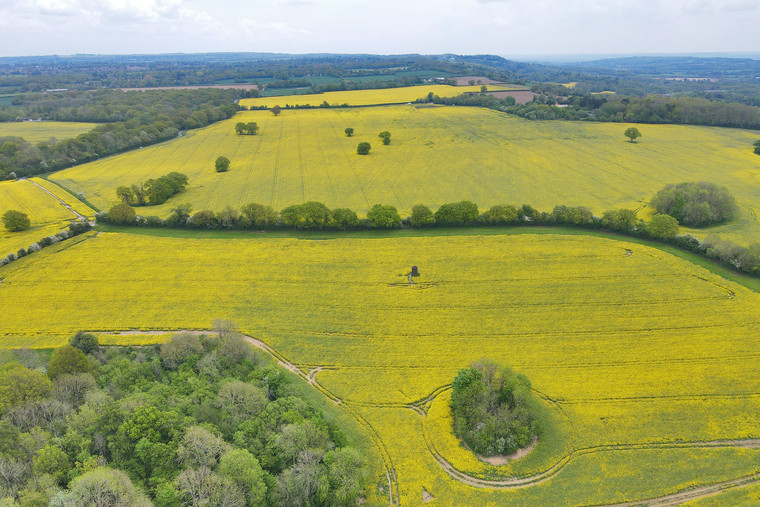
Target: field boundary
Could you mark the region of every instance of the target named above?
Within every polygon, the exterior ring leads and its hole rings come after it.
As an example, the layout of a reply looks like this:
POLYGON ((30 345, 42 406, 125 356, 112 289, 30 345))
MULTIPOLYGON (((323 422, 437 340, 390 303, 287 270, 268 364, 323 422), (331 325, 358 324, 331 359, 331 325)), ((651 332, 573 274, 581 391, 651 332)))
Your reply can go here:
POLYGON ((588 236, 642 245, 657 249, 706 269, 716 275, 739 284, 755 292, 760 293, 760 278, 738 271, 707 257, 678 247, 674 245, 634 236, 628 236, 612 232, 557 225, 552 225, 452 228, 411 228, 388 230, 320 231, 286 230, 271 230, 263 231, 170 229, 164 228, 146 228, 134 226, 123 226, 112 224, 104 225, 99 223, 95 229, 106 232, 136 234, 148 236, 203 239, 256 239, 263 240, 288 238, 306 240, 355 239, 385 239, 405 237, 458 236, 531 235, 588 236))

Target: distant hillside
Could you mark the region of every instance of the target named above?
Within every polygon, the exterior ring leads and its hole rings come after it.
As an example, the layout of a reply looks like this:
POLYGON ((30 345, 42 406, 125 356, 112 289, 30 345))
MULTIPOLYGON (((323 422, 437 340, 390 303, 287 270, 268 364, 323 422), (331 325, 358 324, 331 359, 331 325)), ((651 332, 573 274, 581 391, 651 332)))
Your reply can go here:
POLYGON ((760 78, 760 60, 748 58, 702 57, 681 56, 671 57, 637 56, 634 57, 610 58, 570 64, 571 67, 588 71, 611 71, 618 73, 657 77, 683 77, 720 79, 733 78, 760 78))

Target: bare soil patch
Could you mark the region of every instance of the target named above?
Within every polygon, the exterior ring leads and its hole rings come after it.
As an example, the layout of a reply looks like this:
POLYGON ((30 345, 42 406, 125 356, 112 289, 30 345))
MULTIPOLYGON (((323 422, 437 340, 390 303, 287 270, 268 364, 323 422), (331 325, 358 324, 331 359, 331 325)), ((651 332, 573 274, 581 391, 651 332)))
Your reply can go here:
POLYGON ((525 104, 531 102, 536 95, 536 94, 528 90, 517 90, 515 91, 501 91, 485 92, 488 94, 502 99, 508 96, 514 97, 517 104, 525 104))
POLYGON ((476 84, 486 85, 503 84, 503 82, 494 80, 483 76, 461 76, 452 78, 455 82, 457 86, 468 86, 471 79, 476 84))
POLYGON ((499 455, 488 457, 476 454, 479 460, 494 466, 505 465, 515 460, 523 458, 533 450, 537 444, 537 439, 534 439, 530 444, 508 455, 499 455))

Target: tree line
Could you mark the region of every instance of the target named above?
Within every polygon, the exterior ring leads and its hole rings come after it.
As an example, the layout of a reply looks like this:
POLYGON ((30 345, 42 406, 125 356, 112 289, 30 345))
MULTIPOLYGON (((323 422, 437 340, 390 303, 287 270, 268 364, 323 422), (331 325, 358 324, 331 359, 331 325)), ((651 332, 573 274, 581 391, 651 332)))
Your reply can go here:
POLYGON ((332 418, 303 399, 300 387, 291 382, 284 371, 259 355, 227 321, 215 321, 216 332, 204 335, 178 333, 164 344, 148 347, 100 347, 96 336, 80 332, 66 345, 47 354, 29 350, 16 351, 12 360, 0 366, 0 495, 14 505, 191 505, 259 506, 264 505, 356 505, 364 493, 367 475, 364 456, 352 446, 343 430, 332 418))
POLYGON ((60 231, 54 235, 44 237, 28 246, 27 248, 22 248, 15 252, 8 253, 5 257, 0 258, 0 267, 4 266, 21 258, 36 252, 44 248, 91 230, 91 226, 89 222, 83 221, 76 221, 69 224, 69 229, 60 231))
POLYGON ((501 99, 486 93, 476 94, 472 93, 449 98, 432 95, 418 99, 417 102, 430 102, 440 104, 486 107, 533 120, 575 120, 613 122, 668 124, 683 124, 760 129, 760 111, 757 107, 731 102, 713 101, 702 98, 653 96, 640 97, 615 95, 608 96, 586 95, 578 95, 562 98, 546 95, 535 96, 533 101, 526 104, 516 104, 514 98, 508 97, 501 99))
POLYGON ((214 122, 230 118, 240 109, 235 102, 240 95, 238 90, 203 89, 199 90, 170 90, 139 92, 125 92, 118 90, 107 90, 45 94, 26 94, 17 99, 21 107, 0 111, 0 121, 13 121, 20 118, 63 121, 92 122, 100 124, 91 131, 70 139, 59 140, 54 138, 33 144, 20 137, 0 137, 0 179, 19 177, 54 171, 114 154, 176 138, 180 131, 202 127, 214 122))
POLYGON ((638 218, 636 210, 626 209, 611 209, 598 216, 586 207, 558 205, 551 212, 541 211, 527 204, 517 207, 513 205, 495 205, 481 213, 476 204, 466 200, 442 205, 434 212, 426 205, 415 205, 410 216, 402 218, 394 206, 377 204, 368 211, 365 218, 359 218, 355 212, 347 208, 331 209, 319 202, 310 202, 289 206, 278 212, 270 206, 254 203, 244 205, 239 209, 229 206, 218 212, 203 210, 193 213, 191 205, 186 203, 177 205, 166 219, 154 216, 138 216, 132 207, 124 205, 112 216, 115 206, 108 212, 101 212, 96 215, 98 223, 160 228, 185 228, 210 230, 291 230, 320 231, 381 230, 407 228, 504 226, 548 226, 557 225, 599 230, 668 243, 683 249, 715 260, 733 269, 755 276, 760 276, 760 242, 744 247, 725 241, 702 241, 690 234, 680 234, 679 221, 667 214, 657 213, 648 221, 638 218), (129 211, 125 216, 119 212, 123 209, 129 211))

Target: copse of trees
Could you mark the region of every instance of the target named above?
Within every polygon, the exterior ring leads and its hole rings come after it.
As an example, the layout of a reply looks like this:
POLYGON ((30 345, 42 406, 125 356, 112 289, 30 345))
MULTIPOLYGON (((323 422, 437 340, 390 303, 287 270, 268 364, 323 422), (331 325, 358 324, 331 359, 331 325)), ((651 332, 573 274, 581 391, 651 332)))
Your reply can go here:
POLYGON ((714 184, 706 182, 682 183, 675 185, 668 185, 657 193, 651 200, 650 204, 660 213, 669 215, 682 224, 697 227, 725 222, 733 218, 737 210, 735 200, 725 187, 719 187, 714 184))
POLYGON ((250 122, 246 123, 242 122, 238 122, 235 126, 235 130, 237 135, 256 135, 260 129, 256 122, 250 122))
POLYGON ((173 172, 155 179, 150 179, 143 183, 142 182, 128 186, 121 186, 116 189, 117 198, 123 203, 129 206, 137 206, 156 205, 163 204, 171 197, 184 191, 189 181, 187 175, 177 172, 173 172))
POLYGON ((760 140, 756 140, 753 145, 754 147, 754 153, 760 155, 760 140))
POLYGON ((523 374, 515 374, 508 366, 502 366, 490 361, 481 361, 459 371, 452 384, 451 406, 457 433, 475 453, 486 456, 503 455, 510 454, 528 445, 537 438, 541 430, 541 423, 536 415, 536 403, 531 397, 529 380, 523 374))

